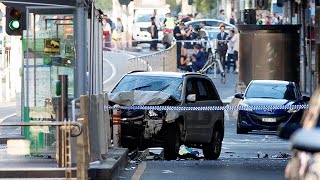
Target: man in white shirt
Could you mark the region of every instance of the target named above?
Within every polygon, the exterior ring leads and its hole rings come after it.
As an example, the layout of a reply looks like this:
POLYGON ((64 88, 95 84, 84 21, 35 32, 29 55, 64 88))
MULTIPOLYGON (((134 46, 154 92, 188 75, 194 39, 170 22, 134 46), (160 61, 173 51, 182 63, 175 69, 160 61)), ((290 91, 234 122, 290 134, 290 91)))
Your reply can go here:
POLYGON ((227 57, 227 73, 229 73, 230 69, 231 61, 233 61, 233 72, 235 72, 235 67, 236 69, 235 63, 233 59, 234 50, 233 49, 233 42, 232 44, 231 40, 233 36, 233 34, 234 33, 230 32, 230 37, 229 35, 227 39, 228 41, 227 46, 228 44, 227 57))
POLYGON ((157 10, 155 9, 154 8, 153 17, 155 17, 155 22, 158 30, 160 30, 162 26, 162 24, 161 24, 159 15, 157 14, 157 10))
POLYGON ((231 41, 234 53, 233 54, 233 59, 235 63, 236 61, 236 70, 233 72, 236 74, 238 73, 239 69, 238 55, 239 49, 239 34, 237 30, 230 30, 230 34, 234 34, 233 35, 231 39, 231 41))

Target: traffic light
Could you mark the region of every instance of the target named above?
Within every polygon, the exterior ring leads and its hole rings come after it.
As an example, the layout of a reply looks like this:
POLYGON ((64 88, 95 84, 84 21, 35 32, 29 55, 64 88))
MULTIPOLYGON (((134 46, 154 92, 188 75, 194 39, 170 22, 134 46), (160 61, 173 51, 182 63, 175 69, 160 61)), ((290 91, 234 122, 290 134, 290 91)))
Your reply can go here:
POLYGON ((127 5, 125 6, 129 5, 129 3, 133 0, 119 0, 120 5, 127 5))
POLYGON ((9 35, 15 35, 17 36, 22 35, 22 20, 23 16, 21 10, 20 10, 16 8, 11 7, 7 7, 6 10, 6 33, 9 35))
POLYGON ((188 5, 192 5, 193 4, 193 0, 188 0, 188 5))
POLYGON ((256 11, 253 9, 245 9, 244 12, 244 20, 245 24, 256 24, 256 11))

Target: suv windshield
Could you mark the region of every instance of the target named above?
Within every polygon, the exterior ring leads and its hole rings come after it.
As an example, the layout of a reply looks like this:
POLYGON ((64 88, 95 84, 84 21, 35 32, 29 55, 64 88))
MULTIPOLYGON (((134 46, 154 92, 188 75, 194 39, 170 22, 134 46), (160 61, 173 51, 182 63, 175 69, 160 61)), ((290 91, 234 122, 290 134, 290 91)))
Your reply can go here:
POLYGON ((262 84, 255 83, 251 84, 246 93, 246 98, 263 98, 280 99, 295 100, 296 96, 295 95, 294 87, 291 83, 286 85, 284 84, 262 84))
POLYGON ((143 91, 161 91, 169 94, 176 99, 176 100, 181 101, 182 82, 182 78, 169 77, 155 76, 145 76, 131 75, 127 75, 122 79, 112 92, 113 93, 115 93, 125 91, 132 91, 136 90, 143 91))

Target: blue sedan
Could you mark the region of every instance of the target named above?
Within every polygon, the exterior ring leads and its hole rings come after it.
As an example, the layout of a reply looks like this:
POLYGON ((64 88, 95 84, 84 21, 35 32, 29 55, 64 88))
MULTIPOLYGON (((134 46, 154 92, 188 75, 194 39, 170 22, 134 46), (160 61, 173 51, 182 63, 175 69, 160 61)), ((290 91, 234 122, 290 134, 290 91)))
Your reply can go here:
MULTIPOLYGON (((236 94, 235 97, 241 99, 239 103, 240 106, 259 106, 298 105, 307 104, 310 98, 302 95, 297 84, 294 82, 287 81, 269 80, 252 80, 248 86, 244 94, 236 94)), ((299 123, 303 113, 303 110, 299 109, 285 109, 287 110, 280 109, 256 110, 252 110, 251 111, 249 107, 248 110, 239 110, 237 121, 237 134, 245 134, 253 130, 276 130, 279 124, 299 123)))

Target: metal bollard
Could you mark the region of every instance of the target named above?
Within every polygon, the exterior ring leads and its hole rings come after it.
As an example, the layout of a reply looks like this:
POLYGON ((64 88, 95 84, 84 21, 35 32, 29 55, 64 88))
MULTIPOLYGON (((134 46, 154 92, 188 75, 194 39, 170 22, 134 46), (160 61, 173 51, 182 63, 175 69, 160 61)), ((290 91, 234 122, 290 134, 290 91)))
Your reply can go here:
POLYGON ((113 143, 114 147, 121 147, 121 117, 120 112, 121 114, 120 110, 117 109, 113 109, 113 119, 112 117, 113 121, 113 143))

